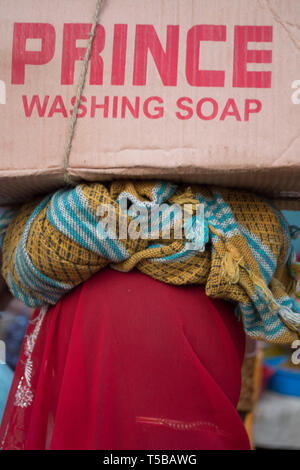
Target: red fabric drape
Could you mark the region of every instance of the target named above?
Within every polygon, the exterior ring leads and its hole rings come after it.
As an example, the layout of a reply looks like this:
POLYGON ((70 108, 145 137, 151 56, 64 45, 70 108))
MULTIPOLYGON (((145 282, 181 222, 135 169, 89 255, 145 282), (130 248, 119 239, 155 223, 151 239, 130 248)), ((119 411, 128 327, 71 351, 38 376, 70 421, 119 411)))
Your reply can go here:
MULTIPOLYGON (((34 395, 32 403, 28 407, 15 406, 17 388, 24 371, 26 358, 23 347, 0 429, 0 439, 3 449, 103 449, 107 450, 228 449, 250 449, 247 434, 235 408, 239 398, 245 339, 242 324, 234 317, 234 304, 208 298, 203 287, 197 286, 176 287, 161 283, 137 271, 121 273, 108 268, 98 273, 64 297, 46 313, 33 350, 31 384, 34 395)), ((37 310, 26 334, 32 333, 38 314, 37 310)))

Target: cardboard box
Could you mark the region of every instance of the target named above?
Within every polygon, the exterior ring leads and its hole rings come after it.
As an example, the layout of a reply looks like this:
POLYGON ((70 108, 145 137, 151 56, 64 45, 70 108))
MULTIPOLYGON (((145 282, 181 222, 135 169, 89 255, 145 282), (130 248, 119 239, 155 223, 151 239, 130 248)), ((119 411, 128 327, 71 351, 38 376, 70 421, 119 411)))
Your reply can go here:
MULTIPOLYGON (((283 201, 283 207, 300 204, 300 0, 105 0, 101 10, 66 173, 75 180, 102 180, 120 177, 153 177, 248 188, 265 193, 283 201)), ((28 198, 41 191, 49 191, 64 184, 64 155, 80 72, 97 0, 0 0, 0 104, 0 126, 1 130, 0 173, 0 204, 28 198)))

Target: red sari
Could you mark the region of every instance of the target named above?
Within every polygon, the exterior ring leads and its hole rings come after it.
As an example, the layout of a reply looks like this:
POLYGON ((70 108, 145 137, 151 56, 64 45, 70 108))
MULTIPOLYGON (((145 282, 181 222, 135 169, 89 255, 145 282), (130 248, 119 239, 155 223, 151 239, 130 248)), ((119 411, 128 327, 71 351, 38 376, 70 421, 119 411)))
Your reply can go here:
MULTIPOLYGON (((16 399, 18 386, 23 375, 26 358, 23 345, 0 430, 0 440, 3 449, 63 449, 148 450, 249 449, 248 437, 236 409, 240 391, 241 371, 245 342, 242 324, 234 317, 234 306, 224 301, 207 298, 203 287, 197 286, 176 287, 159 282, 137 271, 122 273, 106 268, 65 296, 47 312, 40 327, 32 353, 31 384, 33 396, 31 403, 21 405, 16 399)), ((36 311, 26 334, 32 333, 40 312, 36 311)))

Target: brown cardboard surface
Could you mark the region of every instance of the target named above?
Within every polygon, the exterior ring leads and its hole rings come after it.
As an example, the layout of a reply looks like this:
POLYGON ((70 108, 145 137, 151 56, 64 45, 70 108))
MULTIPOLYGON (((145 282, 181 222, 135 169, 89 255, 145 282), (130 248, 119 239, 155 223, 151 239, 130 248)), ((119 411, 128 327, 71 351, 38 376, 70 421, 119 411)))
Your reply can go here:
MULTIPOLYGON (((105 180, 121 177, 153 177, 247 188, 270 195, 284 205, 297 204, 300 194, 300 104, 296 104, 299 94, 294 82, 300 79, 300 0, 230 0, 212 0, 106 0, 102 10, 74 137, 67 173, 76 180, 105 180), (249 43, 242 44, 243 34, 248 34, 249 43), (259 74, 249 78, 251 71, 259 74)), ((76 92, 82 61, 76 59, 73 71, 72 53, 83 56, 87 35, 95 7, 95 0, 78 1, 39 0, 0 0, 0 79, 6 84, 6 104, 0 104, 1 141, 0 146, 0 203, 29 198, 36 193, 48 191, 63 184, 63 159, 68 133, 73 98, 76 92), (35 105, 30 111, 32 99, 40 100, 40 113, 35 105)))

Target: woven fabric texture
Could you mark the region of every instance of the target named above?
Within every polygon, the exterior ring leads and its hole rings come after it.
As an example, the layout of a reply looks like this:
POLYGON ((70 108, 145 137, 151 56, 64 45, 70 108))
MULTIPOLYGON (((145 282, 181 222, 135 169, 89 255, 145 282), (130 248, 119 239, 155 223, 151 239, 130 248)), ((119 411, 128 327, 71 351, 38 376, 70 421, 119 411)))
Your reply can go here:
POLYGON ((294 297, 297 283, 296 274, 299 269, 295 261, 288 225, 281 213, 267 201, 252 193, 218 187, 174 184, 168 182, 138 181, 117 181, 107 184, 96 183, 80 184, 73 188, 63 189, 19 208, 4 210, 0 217, 0 242, 3 253, 2 273, 12 293, 27 305, 34 307, 56 303, 62 295, 86 280, 96 272, 108 265, 120 271, 129 271, 136 268, 154 278, 166 283, 177 285, 190 284, 204 284, 208 296, 229 300, 237 304, 236 314, 242 319, 246 333, 253 338, 278 343, 289 343, 300 336, 300 308, 294 297), (136 210, 150 210, 156 205, 163 205, 158 232, 148 238, 116 237, 107 229, 103 218, 99 215, 99 207, 114 207, 116 215, 117 234, 121 224, 129 234, 133 223, 137 227, 136 210), (192 210, 189 222, 191 230, 180 239, 175 238, 175 230, 178 220, 176 210, 171 218, 171 230, 167 239, 163 234, 163 229, 170 217, 169 207, 181 208, 187 203, 192 210), (199 203, 203 205, 201 220, 197 211, 199 203), (197 229, 199 221, 202 229, 197 229))

